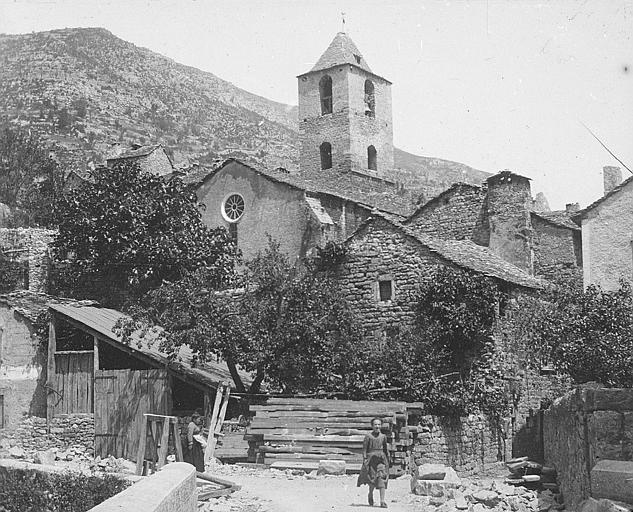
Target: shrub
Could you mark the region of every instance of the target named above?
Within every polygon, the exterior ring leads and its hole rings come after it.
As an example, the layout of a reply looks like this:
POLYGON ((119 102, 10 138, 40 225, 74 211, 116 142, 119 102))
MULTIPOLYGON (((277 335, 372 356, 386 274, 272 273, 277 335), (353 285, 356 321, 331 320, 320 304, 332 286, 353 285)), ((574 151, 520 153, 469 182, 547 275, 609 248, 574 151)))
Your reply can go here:
POLYGON ((112 475, 101 477, 69 472, 57 474, 48 474, 32 471, 13 470, 5 473, 0 490, 0 512, 35 512, 39 511, 56 512, 85 512, 128 487, 129 483, 112 475))

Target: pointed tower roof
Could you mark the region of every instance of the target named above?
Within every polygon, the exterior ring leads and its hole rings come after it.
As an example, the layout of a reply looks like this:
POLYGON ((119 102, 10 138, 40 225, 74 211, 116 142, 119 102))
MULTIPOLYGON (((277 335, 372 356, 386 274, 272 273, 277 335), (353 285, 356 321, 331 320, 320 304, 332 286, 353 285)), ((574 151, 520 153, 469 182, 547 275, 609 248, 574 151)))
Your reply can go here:
POLYGON ((338 32, 326 50, 321 56, 310 72, 326 69, 343 64, 351 64, 373 74, 373 73, 355 44, 347 34, 343 32, 338 32))

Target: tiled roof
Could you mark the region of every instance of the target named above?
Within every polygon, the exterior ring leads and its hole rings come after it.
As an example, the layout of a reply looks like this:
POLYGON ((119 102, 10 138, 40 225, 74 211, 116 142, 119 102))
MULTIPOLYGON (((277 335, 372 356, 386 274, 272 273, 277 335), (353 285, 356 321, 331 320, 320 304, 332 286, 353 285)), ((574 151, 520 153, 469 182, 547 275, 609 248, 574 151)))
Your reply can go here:
POLYGON ((158 145, 147 145, 141 146, 136 149, 131 149, 124 152, 116 156, 106 159, 109 161, 114 160, 118 160, 132 158, 136 158, 149 155, 157 149, 161 147, 159 143, 158 145))
POLYGON ((338 32, 328 47, 311 70, 311 72, 330 68, 337 65, 344 64, 352 64, 371 73, 372 71, 356 46, 349 36, 343 32, 338 32), (360 59, 355 58, 360 56, 360 59))
MULTIPOLYGON (((419 232, 380 214, 373 214, 361 227, 377 219, 382 219, 415 241, 447 261, 465 269, 471 270, 486 276, 527 288, 539 289, 545 286, 545 282, 532 276, 526 272, 496 255, 487 248, 480 246, 469 240, 441 240, 419 232)), ((352 234, 350 238, 356 236, 352 234)))
POLYGON ((569 212, 562 210, 564 211, 536 212, 531 212, 531 215, 542 219, 558 226, 561 227, 577 231, 581 229, 576 223, 571 220, 572 216, 569 212))
POLYGON ((633 175, 619 185, 615 187, 610 191, 589 205, 585 208, 575 213, 571 218, 580 220, 580 219, 584 218, 585 214, 600 204, 608 198, 616 194, 626 186, 633 181, 633 175))
POLYGON ((200 185, 204 180, 212 175, 224 165, 224 161, 219 161, 210 166, 196 164, 191 169, 187 170, 185 175, 180 176, 183 182, 188 185, 200 185))
POLYGON ((236 159, 231 158, 222 163, 218 168, 210 169, 196 176, 192 183, 199 185, 207 178, 213 175, 230 163, 235 162, 258 174, 278 183, 282 183, 311 194, 326 194, 332 196, 364 206, 370 209, 375 209, 401 217, 407 217, 414 209, 414 199, 410 193, 398 189, 393 185, 368 177, 364 177, 354 173, 344 173, 333 170, 325 170, 312 173, 298 174, 290 173, 280 168, 273 170, 256 169, 236 159))
MULTIPOLYGON (((69 305, 52 305, 51 309, 66 316, 99 333, 115 344, 124 345, 152 359, 158 363, 166 366, 174 372, 183 374, 202 384, 217 387, 218 383, 226 381, 232 383, 233 381, 226 364, 211 361, 207 362, 197 362, 194 366, 192 350, 187 345, 181 346, 175 360, 169 359, 166 353, 159 349, 158 334, 142 336, 137 332, 132 333, 130 343, 125 345, 120 336, 113 331, 118 320, 127 316, 116 310, 91 306, 80 307, 69 305)), ((243 383, 247 386, 252 382, 251 376, 244 372, 240 372, 243 383)))

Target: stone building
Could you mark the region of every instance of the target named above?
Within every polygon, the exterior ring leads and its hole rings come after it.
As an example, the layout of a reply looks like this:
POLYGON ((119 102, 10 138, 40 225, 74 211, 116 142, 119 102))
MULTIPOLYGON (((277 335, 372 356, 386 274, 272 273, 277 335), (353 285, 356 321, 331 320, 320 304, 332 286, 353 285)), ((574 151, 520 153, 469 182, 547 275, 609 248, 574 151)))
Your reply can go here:
POLYGON ((503 290, 513 293, 541 289, 544 283, 525 271, 499 257, 490 250, 467 239, 445 239, 429 236, 380 214, 376 213, 364 223, 346 242, 349 254, 338 273, 337 278, 368 334, 375 337, 392 337, 395 331, 412 324, 414 316, 412 296, 418 289, 420 283, 430 275, 433 269, 439 266, 447 266, 469 270, 495 279, 503 290))
POLYGON ((17 288, 41 293, 47 291, 50 262, 50 251, 49 246, 56 232, 52 230, 37 228, 0 228, 0 249, 4 254, 6 258, 17 263, 22 270, 17 288))
POLYGON ((445 239, 468 240, 487 248, 494 254, 531 274, 551 279, 563 276, 579 279, 582 265, 580 228, 570 219, 575 213, 576 205, 569 205, 565 211, 535 212, 529 179, 509 171, 503 171, 488 178, 482 187, 461 183, 455 185, 418 208, 403 224, 418 232, 445 239))
POLYGON ((144 172, 150 172, 162 176, 170 175, 174 170, 173 164, 170 158, 161 144, 153 145, 145 145, 133 144, 130 148, 123 150, 119 148, 115 149, 115 154, 106 160, 106 165, 110 167, 119 162, 136 162, 144 172))
POLYGON ((574 216, 574 220, 581 225, 582 233, 583 281, 585 288, 591 284, 599 285, 606 290, 618 289, 620 279, 633 280, 633 177, 629 177, 626 181, 622 182, 621 170, 617 167, 606 166, 603 170, 604 182, 604 195, 574 216))

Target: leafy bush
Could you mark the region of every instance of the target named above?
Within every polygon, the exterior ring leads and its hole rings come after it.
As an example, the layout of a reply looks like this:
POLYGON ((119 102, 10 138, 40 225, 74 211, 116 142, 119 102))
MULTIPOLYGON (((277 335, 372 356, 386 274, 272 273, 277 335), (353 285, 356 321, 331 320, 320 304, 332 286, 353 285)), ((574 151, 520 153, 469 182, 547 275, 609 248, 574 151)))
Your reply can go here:
POLYGON ((7 472, 3 477, 2 486, 0 486, 0 511, 5 512, 83 512, 88 510, 125 489, 130 483, 111 475, 106 475, 102 478, 97 476, 90 476, 80 473, 67 472, 58 474, 46 474, 38 472, 16 470, 7 472))
POLYGON ((516 340, 521 350, 525 363, 537 366, 545 363, 553 365, 560 371, 567 374, 577 383, 596 381, 610 387, 633 387, 633 294, 630 283, 622 281, 619 290, 605 291, 596 286, 590 286, 584 291, 576 287, 563 285, 534 297, 524 297, 511 308, 511 313, 500 323, 501 331, 506 337, 516 340))

